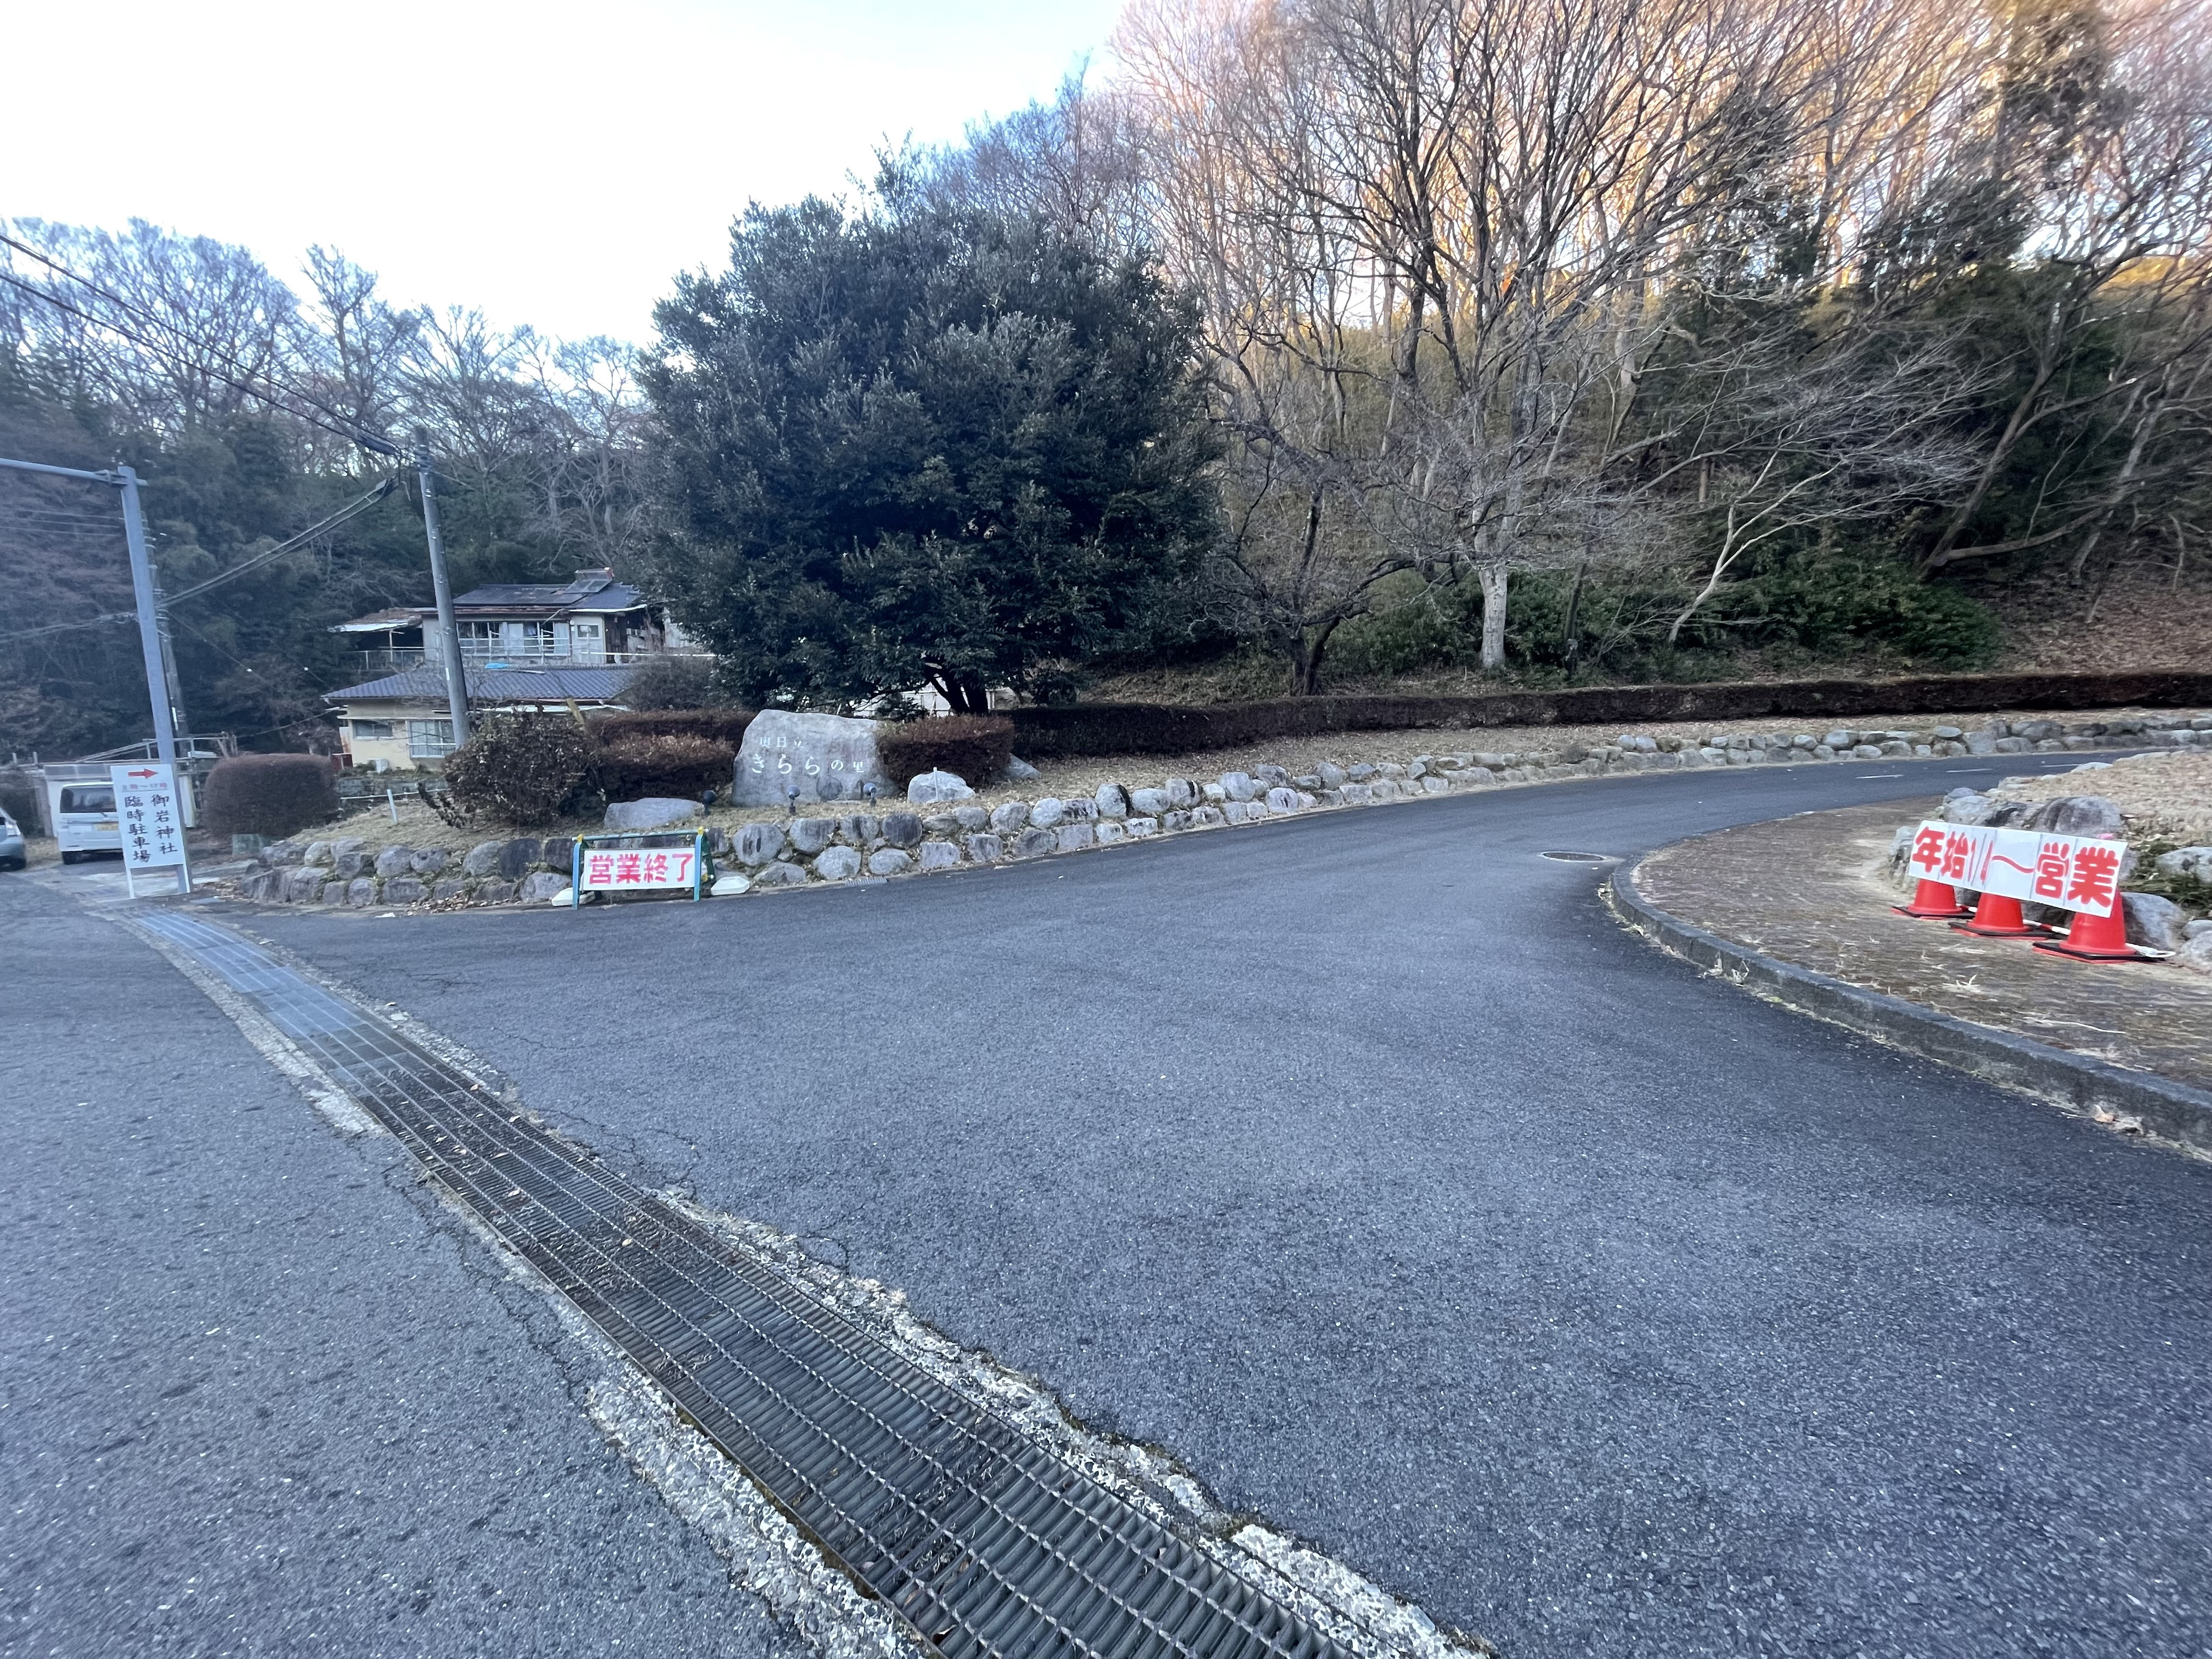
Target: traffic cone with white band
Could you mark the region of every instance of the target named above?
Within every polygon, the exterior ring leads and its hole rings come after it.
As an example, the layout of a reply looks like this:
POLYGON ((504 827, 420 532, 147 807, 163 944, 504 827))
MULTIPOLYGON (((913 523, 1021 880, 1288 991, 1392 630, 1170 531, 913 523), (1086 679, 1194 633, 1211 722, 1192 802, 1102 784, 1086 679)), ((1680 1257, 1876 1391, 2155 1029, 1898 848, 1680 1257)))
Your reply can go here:
POLYGON ((1900 915, 1922 919, 1947 919, 1968 917, 1972 913, 1958 902, 1955 888, 1950 883, 1924 878, 1918 881, 1913 900, 1910 905, 1892 907, 1900 915))
POLYGON ((2100 915, 2088 910, 2076 911, 2064 939, 2038 942, 2033 948, 2040 951, 2090 961, 2129 961, 2142 959, 2142 953, 2125 939, 2124 901, 2116 896, 2110 913, 2100 915))
POLYGON ((2048 938, 2051 933, 2050 927, 2026 922, 2019 899, 1988 891, 1980 893, 1972 920, 1952 921, 1950 927, 1960 932, 1990 938, 2048 938))

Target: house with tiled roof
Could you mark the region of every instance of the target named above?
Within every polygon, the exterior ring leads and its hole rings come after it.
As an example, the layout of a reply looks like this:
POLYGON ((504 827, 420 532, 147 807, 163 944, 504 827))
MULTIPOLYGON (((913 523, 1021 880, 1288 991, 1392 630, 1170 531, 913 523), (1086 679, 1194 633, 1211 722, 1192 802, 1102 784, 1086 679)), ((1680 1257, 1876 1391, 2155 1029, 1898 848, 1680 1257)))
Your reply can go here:
MULTIPOLYGON (((701 654, 694 643, 641 590, 601 568, 578 571, 564 584, 489 584, 455 597, 453 611, 471 703, 526 708, 619 708, 622 690, 640 663, 661 656, 701 654)), ((364 680, 325 694, 339 722, 342 745, 354 765, 387 770, 435 767, 454 744, 443 672, 443 643, 434 606, 388 608, 337 624, 331 630, 354 639, 364 680)))

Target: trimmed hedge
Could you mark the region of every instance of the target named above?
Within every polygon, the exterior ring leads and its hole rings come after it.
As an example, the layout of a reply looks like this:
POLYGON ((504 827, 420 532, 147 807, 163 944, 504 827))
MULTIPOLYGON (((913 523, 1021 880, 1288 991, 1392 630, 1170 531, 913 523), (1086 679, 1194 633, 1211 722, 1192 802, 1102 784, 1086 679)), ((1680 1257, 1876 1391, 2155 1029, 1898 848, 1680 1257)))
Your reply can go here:
POLYGON ((1698 685, 1607 686, 1462 696, 1327 696, 1206 706, 1097 704, 1022 708, 1009 711, 1015 750, 1027 759, 1127 754, 1170 754, 1238 747, 1270 739, 1358 731, 1562 724, 1631 726, 1655 722, 1966 713, 2014 708, 2063 710, 2134 705, 2160 708, 2212 703, 2212 673, 2173 672, 1972 674, 1874 679, 1723 683, 1698 685))
POLYGON ((883 729, 877 738, 878 758, 882 769, 901 792, 917 775, 937 769, 955 774, 972 786, 982 786, 1003 774, 1010 757, 1017 727, 1002 715, 952 715, 915 720, 883 729))
POLYGON ((659 795, 696 799, 709 787, 727 793, 733 773, 737 744, 712 738, 678 734, 629 736, 603 744, 593 762, 593 778, 610 802, 659 795))
POLYGON ((201 803, 204 825, 214 835, 256 834, 278 839, 331 821, 339 815, 335 770, 330 758, 307 753, 238 754, 218 762, 207 778, 201 803))
POLYGON ((733 750, 741 744, 744 734, 755 715, 755 710, 732 708, 711 708, 659 711, 625 711, 590 716, 590 726, 594 736, 609 744, 636 738, 688 738, 726 742, 733 750))

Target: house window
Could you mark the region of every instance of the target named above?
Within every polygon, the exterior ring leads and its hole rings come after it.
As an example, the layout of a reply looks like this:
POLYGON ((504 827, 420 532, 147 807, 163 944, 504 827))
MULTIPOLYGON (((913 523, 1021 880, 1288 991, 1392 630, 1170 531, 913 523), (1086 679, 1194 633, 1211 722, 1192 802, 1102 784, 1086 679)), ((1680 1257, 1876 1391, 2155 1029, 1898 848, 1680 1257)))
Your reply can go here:
POLYGON ((394 722, 390 720, 355 719, 350 721, 351 736, 356 739, 390 739, 395 736, 394 722))
POLYGON ((416 720, 408 721, 410 757, 417 759, 438 759, 450 754, 454 748, 453 723, 450 720, 416 720))

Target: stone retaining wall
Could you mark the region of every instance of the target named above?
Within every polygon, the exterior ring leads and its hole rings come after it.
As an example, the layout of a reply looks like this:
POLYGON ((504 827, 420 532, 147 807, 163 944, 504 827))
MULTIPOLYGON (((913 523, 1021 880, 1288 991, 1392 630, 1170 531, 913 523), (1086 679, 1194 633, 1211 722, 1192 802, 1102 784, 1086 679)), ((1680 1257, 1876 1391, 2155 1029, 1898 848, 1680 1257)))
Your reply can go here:
MULTIPOLYGON (((2212 714, 2179 714, 2075 723, 1990 721, 1971 731, 1955 725, 1801 732, 1715 732, 1686 738, 1626 733, 1609 742, 1507 752, 1474 750, 1418 757, 1408 763, 1322 763, 1310 775, 1267 765, 1203 781, 1172 777, 1152 787, 1106 783, 1090 799, 1044 798, 997 805, 930 805, 878 813, 795 817, 708 831, 720 895, 1024 860, 1199 830, 1246 824, 1330 806, 1357 806, 1524 784, 1646 771, 2093 750, 2120 746, 2212 750, 2212 714)), ((370 847, 366 839, 278 842, 259 855, 266 868, 237 884, 241 896, 265 902, 359 907, 544 902, 568 891, 570 842, 521 837, 482 842, 458 860, 440 850, 370 847)))

